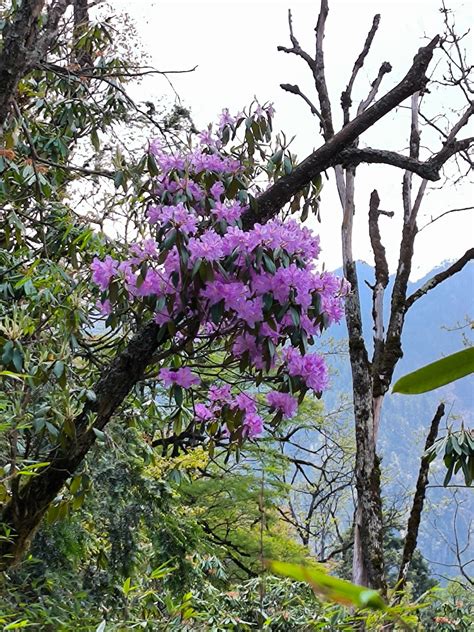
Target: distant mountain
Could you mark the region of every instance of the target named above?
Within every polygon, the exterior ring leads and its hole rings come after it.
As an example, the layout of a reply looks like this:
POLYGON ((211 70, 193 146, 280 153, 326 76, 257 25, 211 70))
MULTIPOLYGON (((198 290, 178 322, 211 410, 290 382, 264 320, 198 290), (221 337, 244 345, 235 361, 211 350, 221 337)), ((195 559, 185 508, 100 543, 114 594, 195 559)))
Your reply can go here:
MULTIPOLYGON (((387 395, 383 409, 379 445, 384 476, 388 482, 384 488, 388 491, 387 506, 394 502, 401 503, 412 493, 426 436, 431 420, 440 401, 445 401, 447 414, 441 425, 464 424, 472 427, 474 418, 474 376, 469 376, 438 390, 419 396, 387 395)), ((395 379, 445 355, 463 349, 463 338, 472 339, 474 331, 465 326, 469 318, 474 320, 474 266, 471 262, 459 273, 444 282, 416 302, 408 312, 402 339, 404 355, 395 372, 395 379)), ((429 561, 438 563, 432 565, 433 570, 443 575, 456 574, 456 569, 438 564, 453 564, 456 560, 452 549, 455 540, 453 528, 454 510, 453 491, 434 486, 429 492, 421 527, 420 542, 421 551, 429 561)), ((372 347, 371 315, 372 305, 372 293, 366 282, 374 284, 374 269, 361 261, 357 266, 363 314, 364 333, 371 353, 372 347)), ((342 358, 331 356, 330 364, 337 373, 332 379, 332 387, 325 398, 326 406, 332 406, 341 393, 351 394, 351 377, 348 357, 342 358)), ((457 524, 460 540, 464 542, 469 513, 473 514, 472 490, 457 489, 456 495, 462 506, 457 524)), ((434 465, 429 484, 441 486, 445 472, 444 465, 438 460, 434 465)), ((348 339, 345 323, 331 329, 331 335, 337 340, 348 339)), ((442 266, 410 286, 409 294, 419 288, 430 278, 446 266, 442 266)), ((386 313, 388 316, 392 279, 386 292, 386 313)), ((462 476, 455 483, 463 484, 462 476)))

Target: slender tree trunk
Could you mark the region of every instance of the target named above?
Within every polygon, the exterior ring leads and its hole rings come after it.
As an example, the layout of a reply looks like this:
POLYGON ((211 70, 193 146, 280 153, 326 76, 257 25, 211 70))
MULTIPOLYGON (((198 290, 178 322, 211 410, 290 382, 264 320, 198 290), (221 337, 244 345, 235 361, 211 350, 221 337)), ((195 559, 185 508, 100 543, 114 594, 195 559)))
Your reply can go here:
POLYGON ((379 459, 376 453, 376 441, 372 392, 371 368, 363 336, 361 308, 357 273, 352 251, 352 232, 354 212, 354 187, 355 171, 351 169, 346 171, 344 215, 342 230, 342 239, 344 274, 351 285, 352 290, 346 302, 346 319, 349 337, 349 351, 352 373, 354 411, 356 442, 355 472, 357 495, 357 505, 354 526, 353 580, 359 584, 373 587, 385 591, 383 552, 383 530, 379 459))
POLYGON ((430 465, 430 460, 426 453, 427 450, 432 447, 437 438, 440 422, 445 412, 445 406, 442 402, 438 407, 431 423, 430 430, 426 440, 424 452, 421 460, 417 482, 411 510, 407 526, 407 531, 404 542, 404 546, 397 584, 397 589, 400 595, 404 588, 406 581, 408 572, 417 544, 418 535, 428 482, 428 477, 430 465))

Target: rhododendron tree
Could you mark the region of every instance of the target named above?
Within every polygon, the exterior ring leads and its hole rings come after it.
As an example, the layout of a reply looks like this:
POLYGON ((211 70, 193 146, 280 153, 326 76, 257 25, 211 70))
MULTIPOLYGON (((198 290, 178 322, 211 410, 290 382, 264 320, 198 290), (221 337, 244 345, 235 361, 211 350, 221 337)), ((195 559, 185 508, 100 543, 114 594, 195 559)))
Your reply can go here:
MULTIPOLYGON (((321 332, 343 316, 343 300, 349 286, 332 274, 318 270, 319 239, 313 232, 290 217, 279 217, 244 231, 241 218, 254 201, 266 178, 270 180, 278 169, 291 170, 291 158, 283 146, 263 162, 253 158, 257 152, 262 159, 270 146, 273 107, 256 105, 249 113, 232 117, 227 109, 223 111, 216 132, 208 128, 176 154, 157 141, 150 143, 149 156, 154 173, 145 217, 149 234, 134 242, 119 260, 108 256, 92 263, 92 279, 102 293, 98 307, 114 327, 130 311, 159 324, 158 338, 164 338, 170 351, 157 377, 168 390, 175 406, 172 416, 180 429, 182 419, 205 428, 212 439, 228 437, 231 443, 262 434, 265 411, 274 413, 272 422, 276 423, 283 417, 291 418, 308 389, 319 397, 328 383, 327 367, 322 356, 311 350, 321 332), (243 375, 250 384, 252 395, 241 393, 239 383, 243 375), (257 392, 261 386, 270 391, 265 404, 258 402, 257 392), (202 360, 202 348, 218 353, 218 360, 202 360), (225 382, 215 374, 218 364, 224 369, 225 382), (244 141, 238 141, 240 130, 244 130, 244 141)), ((317 184, 313 184, 307 195, 318 193, 317 184)))

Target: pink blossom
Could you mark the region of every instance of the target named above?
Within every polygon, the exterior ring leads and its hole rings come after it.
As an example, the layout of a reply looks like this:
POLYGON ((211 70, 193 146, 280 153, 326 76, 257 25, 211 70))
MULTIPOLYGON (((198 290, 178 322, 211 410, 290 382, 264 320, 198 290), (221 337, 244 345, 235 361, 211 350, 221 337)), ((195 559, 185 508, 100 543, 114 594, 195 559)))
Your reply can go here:
POLYGON ((93 282, 103 291, 107 289, 111 280, 117 273, 119 263, 109 255, 107 255, 104 261, 100 261, 97 257, 94 258, 91 267, 93 272, 92 277, 93 282))
POLYGON ((98 301, 96 302, 96 306, 99 311, 102 315, 107 316, 111 314, 112 312, 112 305, 109 299, 107 299, 103 301, 98 301))
POLYGON ((224 385, 219 387, 212 385, 209 390, 209 398, 211 402, 216 402, 220 401, 225 402, 229 400, 231 396, 231 389, 229 385, 224 385))
POLYGON ((200 379, 192 373, 189 367, 182 367, 176 370, 173 370, 166 368, 161 369, 158 376, 163 382, 165 386, 171 386, 172 384, 176 384, 186 389, 196 384, 200 383, 200 379))
POLYGON ((298 405, 296 399, 288 393, 284 393, 276 391, 273 391, 267 394, 267 401, 271 407, 278 411, 282 412, 284 417, 288 418, 292 418, 296 412, 298 405))
POLYGON ((252 412, 245 415, 243 423, 245 432, 250 438, 257 437, 263 433, 263 420, 261 416, 257 414, 252 412))
POLYGON ((211 410, 203 404, 201 403, 197 403, 194 408, 195 414, 199 421, 206 421, 212 418, 213 414, 211 410))

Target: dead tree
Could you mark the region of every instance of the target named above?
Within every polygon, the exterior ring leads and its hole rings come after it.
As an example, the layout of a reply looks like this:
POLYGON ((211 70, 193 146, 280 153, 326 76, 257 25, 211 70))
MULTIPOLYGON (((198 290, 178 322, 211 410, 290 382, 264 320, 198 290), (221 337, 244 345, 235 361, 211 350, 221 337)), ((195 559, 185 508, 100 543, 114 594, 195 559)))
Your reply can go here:
MULTIPOLYGON (((446 43, 437 36, 419 50, 406 74, 398 84, 376 100, 381 83, 390 69, 389 64, 383 64, 366 100, 361 103, 355 117, 350 121, 351 89, 376 31, 378 18, 374 23, 361 55, 355 65, 343 102, 344 122, 342 129, 335 131, 324 71, 323 39, 328 7, 327 0, 322 0, 316 31, 317 50, 314 59, 302 50, 291 31, 292 48, 285 50, 304 58, 312 70, 319 99, 319 118, 323 131, 324 143, 284 177, 259 196, 254 207, 243 218, 244 227, 266 221, 281 211, 299 191, 319 174, 331 168, 335 169, 339 194, 344 211, 342 234, 345 274, 353 289, 346 308, 350 339, 350 356, 353 371, 357 450, 355 471, 359 505, 356 522, 355 580, 383 588, 382 526, 379 463, 376 453, 376 440, 382 402, 401 352, 400 340, 406 311, 419 297, 406 295, 416 229, 416 218, 427 182, 439 180, 441 167, 454 155, 463 156, 472 143, 471 138, 457 139, 457 135, 472 113, 472 103, 445 137, 440 150, 426 160, 419 159, 418 103, 428 82, 427 71, 435 50, 446 43), (357 274, 351 246, 356 166, 363 162, 388 164, 405 170, 404 183, 405 216, 399 268, 392 298, 392 311, 388 333, 384 336, 381 317, 381 300, 384 289, 384 255, 377 238, 376 223, 381 212, 373 195, 372 231, 375 247, 380 254, 374 291, 375 353, 370 362, 362 334, 357 274), (378 149, 357 147, 358 138, 366 131, 411 96, 413 109, 412 140, 409 155, 378 149), (423 178, 418 195, 412 203, 411 191, 414 174, 423 178)), ((160 348, 165 341, 157 338, 158 326, 152 322, 139 329, 100 377, 95 387, 96 401, 89 401, 75 420, 75 441, 66 448, 58 445, 47 458, 49 465, 36 476, 30 478, 4 506, 1 518, 10 537, 0 540, 0 568, 7 568, 20 559, 48 508, 67 480, 81 464, 96 440, 94 429, 104 429, 134 386, 143 379, 147 367, 160 361, 160 348)), ((8 119, 19 81, 33 68, 43 70, 60 19, 71 1, 57 0, 49 3, 38 1, 23 3, 9 25, 0 54, 0 126, 8 119), (47 27, 39 31, 39 14, 47 3, 47 27)), ((445 274, 447 278, 473 257, 474 251, 470 251, 445 274)), ((174 443, 178 444, 181 437, 174 437, 174 443)), ((436 280, 426 291, 437 285, 436 280)))
POLYGON ((407 293, 417 231, 417 218, 429 180, 433 179, 426 170, 429 165, 439 171, 451 156, 461 157, 472 167, 467 151, 473 142, 472 138, 457 139, 458 135, 473 114, 471 69, 466 66, 457 38, 446 17, 447 36, 434 39, 418 53, 440 47, 448 54, 451 85, 460 87, 466 96, 467 104, 459 118, 448 131, 441 133, 441 147, 425 161, 420 161, 420 103, 425 94, 427 84, 415 86, 409 73, 401 83, 411 84, 411 127, 408 157, 380 150, 358 148, 358 137, 352 137, 350 131, 377 109, 396 88, 374 103, 383 80, 392 67, 388 62, 382 63, 366 97, 358 106, 355 117, 351 121, 352 88, 369 52, 380 22, 380 15, 375 16, 361 52, 354 64, 347 86, 341 96, 343 128, 335 133, 330 99, 325 74, 323 42, 329 7, 327 0, 322 0, 315 30, 316 50, 314 57, 302 49, 293 31, 291 11, 289 17, 291 47, 280 46, 278 50, 301 57, 308 65, 314 78, 318 107, 296 86, 281 85, 282 89, 301 96, 316 115, 326 143, 319 151, 330 146, 345 134, 351 135, 351 139, 339 156, 337 163, 333 163, 337 189, 343 213, 341 236, 344 274, 353 289, 346 303, 346 318, 349 336, 349 352, 352 371, 354 414, 356 441, 355 475, 358 501, 354 523, 353 579, 357 583, 385 590, 383 540, 382 497, 380 479, 380 464, 376 449, 383 401, 391 383, 395 367, 402 356, 402 332, 407 311, 422 296, 463 268, 474 256, 474 249, 470 249, 454 264, 409 297, 407 293), (375 264, 375 281, 373 285, 373 355, 370 359, 362 331, 362 318, 357 271, 352 249, 353 226, 355 210, 356 169, 358 162, 380 162, 404 169, 402 188, 403 224, 398 263, 391 299, 388 329, 384 331, 383 299, 389 278, 388 266, 379 228, 380 215, 393 216, 393 212, 382 211, 378 192, 374 189, 369 202, 368 228, 375 264), (420 178, 415 195, 413 191, 415 175, 420 178), (455 58, 448 43, 455 47, 455 58), (340 160, 341 154, 348 156, 347 160, 340 160))

